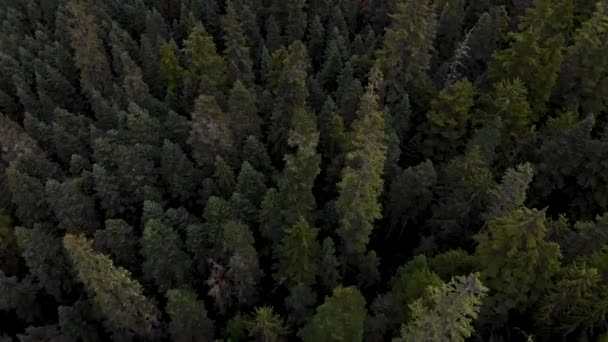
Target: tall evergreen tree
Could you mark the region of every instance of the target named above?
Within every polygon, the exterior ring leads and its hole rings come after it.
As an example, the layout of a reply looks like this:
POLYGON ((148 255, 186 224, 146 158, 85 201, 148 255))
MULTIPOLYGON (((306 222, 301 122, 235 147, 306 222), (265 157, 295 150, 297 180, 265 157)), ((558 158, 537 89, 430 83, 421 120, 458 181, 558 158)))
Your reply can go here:
POLYGON ((248 42, 243 29, 243 26, 238 15, 235 1, 226 0, 226 13, 222 19, 222 26, 224 33, 224 37, 226 62, 228 67, 227 79, 230 84, 234 83, 236 80, 240 80, 246 84, 252 84, 254 76, 252 69, 252 62, 250 56, 250 51, 248 42))
POLYGON ((479 274, 473 274, 466 277, 457 277, 447 284, 443 284, 439 287, 430 287, 429 305, 420 300, 411 305, 413 319, 402 328, 402 341, 437 341, 446 340, 463 342, 473 334, 474 330, 472 322, 477 318, 482 302, 488 290, 479 279, 479 274))
POLYGON ((346 156, 346 166, 343 171, 341 180, 338 185, 339 191, 336 207, 340 220, 338 233, 342 240, 345 255, 350 257, 365 254, 369 238, 374 226, 374 221, 381 217, 381 207, 379 201, 379 197, 383 187, 383 174, 387 148, 386 143, 384 117, 379 104, 378 89, 382 82, 382 75, 376 67, 372 72, 367 89, 362 99, 353 127, 351 138, 351 147, 346 156))
POLYGON ((143 290, 140 284, 131 278, 130 273, 122 268, 114 266, 112 260, 104 255, 95 253, 92 249, 91 242, 82 236, 68 234, 64 238, 64 246, 73 262, 75 271, 100 311, 105 317, 112 328, 131 332, 143 337, 152 336, 159 319, 159 312, 152 302, 143 295, 143 290))
POLYGON ((300 330, 299 335, 305 342, 312 341, 328 340, 359 341, 363 341, 363 330, 366 317, 365 300, 359 291, 356 287, 339 287, 333 290, 332 297, 326 297, 324 303, 317 308, 316 313, 310 322, 304 328, 300 330))

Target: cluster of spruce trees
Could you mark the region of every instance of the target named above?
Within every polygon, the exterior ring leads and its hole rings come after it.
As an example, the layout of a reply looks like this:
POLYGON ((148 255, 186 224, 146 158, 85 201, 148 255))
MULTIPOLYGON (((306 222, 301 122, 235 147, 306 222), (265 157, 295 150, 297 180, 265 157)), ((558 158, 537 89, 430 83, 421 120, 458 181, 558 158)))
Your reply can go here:
POLYGON ((608 337, 608 139, 608 0, 2 0, 0 14, 0 341, 306 341, 593 341, 608 337))

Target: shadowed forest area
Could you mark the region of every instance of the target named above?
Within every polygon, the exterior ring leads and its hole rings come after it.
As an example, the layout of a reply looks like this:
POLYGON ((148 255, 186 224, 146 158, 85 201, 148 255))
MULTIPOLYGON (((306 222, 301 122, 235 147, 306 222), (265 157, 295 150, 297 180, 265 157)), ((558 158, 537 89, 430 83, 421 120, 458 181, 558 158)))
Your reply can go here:
POLYGON ((421 342, 470 341, 608 341, 608 0, 2 0, 0 6, 0 341, 94 342, 98 341, 421 342))

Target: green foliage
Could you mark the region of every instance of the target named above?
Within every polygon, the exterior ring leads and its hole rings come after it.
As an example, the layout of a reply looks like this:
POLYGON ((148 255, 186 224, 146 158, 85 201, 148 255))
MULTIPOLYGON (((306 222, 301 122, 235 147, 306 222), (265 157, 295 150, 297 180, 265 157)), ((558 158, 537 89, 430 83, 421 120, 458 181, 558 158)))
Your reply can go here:
POLYGON ((155 218, 148 221, 145 225, 141 242, 141 253, 145 260, 142 267, 146 278, 154 282, 157 286, 160 292, 164 292, 171 288, 177 287, 185 284, 189 279, 190 260, 184 249, 183 244, 180 237, 170 225, 160 219, 155 218))
POLYGON ((201 82, 211 89, 221 88, 226 80, 227 67, 225 59, 217 53, 216 46, 211 36, 205 30, 204 26, 198 25, 193 27, 193 30, 184 42, 184 51, 188 60, 186 70, 187 74, 196 82, 201 82))
POLYGON ((234 135, 234 141, 237 145, 240 148, 250 136, 258 138, 261 136, 261 121, 258 116, 257 107, 257 100, 255 92, 246 86, 239 80, 237 80, 231 90, 229 95, 228 104, 228 114, 230 121, 230 126, 234 135))
POLYGON ((444 283, 436 287, 429 287, 429 304, 425 304, 423 300, 418 300, 411 305, 412 315, 412 320, 403 326, 401 341, 459 341, 463 342, 473 334, 474 330, 472 322, 477 318, 482 302, 488 290, 479 279, 479 274, 472 274, 468 276, 457 277, 448 283, 444 283))
POLYGON ((472 84, 468 80, 464 79, 455 83, 448 88, 441 91, 436 99, 431 104, 431 109, 426 115, 429 125, 429 137, 426 142, 428 147, 427 154, 431 156, 453 155, 464 143, 463 139, 470 129, 473 116, 471 111, 474 104, 474 89, 472 84))
POLYGON ((343 170, 341 180, 338 184, 339 194, 336 204, 336 208, 340 219, 339 235, 342 239, 346 255, 350 256, 364 254, 373 228, 373 222, 381 217, 381 209, 379 201, 379 196, 383 186, 383 175, 386 153, 384 116, 381 111, 378 101, 377 87, 382 83, 382 76, 378 69, 374 69, 366 92, 361 100, 361 104, 351 134, 350 150, 346 155, 346 166, 343 170))
POLYGON ((174 48, 171 43, 164 43, 161 48, 160 53, 160 68, 164 75, 167 80, 167 90, 169 94, 174 94, 177 90, 184 76, 185 70, 180 64, 174 48))
POLYGON ((520 165, 513 169, 508 169, 502 179, 501 183, 489 193, 490 201, 486 218, 487 222, 496 217, 506 215, 511 212, 524 206, 526 198, 526 193, 534 175, 534 170, 529 163, 520 165))
POLYGON ((288 225, 296 222, 299 217, 309 218, 316 205, 314 196, 312 192, 315 179, 320 171, 320 166, 321 157, 316 150, 319 139, 319 134, 317 130, 316 119, 312 113, 303 109, 299 109, 293 112, 292 123, 288 142, 291 146, 297 148, 296 153, 285 155, 285 167, 281 176, 278 181, 279 189, 279 200, 282 207, 282 213, 284 220, 288 225))
POLYGON ((278 248, 279 266, 279 276, 285 279, 288 287, 293 287, 299 284, 313 285, 317 272, 319 253, 319 246, 317 239, 318 229, 311 227, 309 223, 304 218, 300 218, 292 227, 286 229, 285 234, 278 248))
POLYGON ((225 55, 228 68, 227 73, 227 81, 231 84, 238 80, 250 85, 253 80, 252 63, 250 57, 250 53, 248 44, 242 24, 239 19, 235 1, 229 0, 226 3, 226 13, 222 19, 222 27, 224 31, 225 55))
POLYGON ((46 231, 38 227, 32 228, 16 227, 15 232, 18 246, 21 251, 21 255, 29 269, 29 273, 33 280, 49 294, 59 301, 66 297, 72 289, 74 281, 70 276, 70 265, 64 250, 61 244, 61 239, 46 231))
POLYGON ((427 288, 441 285, 441 280, 437 274, 430 270, 427 259, 423 256, 419 255, 398 270, 392 281, 392 293, 398 301, 402 310, 400 313, 401 322, 406 321, 411 317, 411 309, 410 305, 420 298, 428 298, 427 288))
POLYGON ((207 318, 207 313, 203 301, 198 300, 196 293, 189 289, 172 289, 167 292, 166 296, 168 301, 166 310, 170 317, 169 330, 173 341, 194 341, 198 339, 211 340, 213 337, 213 322, 207 318))
POLYGON ((605 95, 608 84, 608 63, 604 57, 605 46, 608 42, 606 35, 608 31, 608 4, 599 0, 596 5, 596 9, 592 16, 577 30, 574 36, 574 43, 565 50, 564 67, 561 74, 559 93, 563 99, 563 107, 574 109, 578 107, 582 113, 605 114, 608 99, 605 95))
POLYGON ((602 282, 598 269, 575 263, 562 271, 556 284, 541 301, 538 318, 540 324, 546 329, 564 336, 577 336, 578 340, 591 339, 597 329, 605 329, 606 305, 608 298, 608 287, 602 282))
POLYGON ((561 68, 562 60, 563 37, 559 35, 549 36, 547 32, 543 31, 551 21, 557 19, 552 17, 552 12, 549 8, 551 1, 538 0, 522 19, 518 32, 508 33, 511 41, 509 48, 496 51, 493 55, 489 70, 489 77, 494 82, 518 79, 522 81, 528 91, 528 101, 533 110, 531 120, 536 123, 545 117, 546 104, 550 97, 557 80, 558 74, 561 68))
POLYGON ((481 273, 481 279, 492 291, 486 302, 486 308, 493 324, 498 324, 505 319, 512 310, 516 312, 523 312, 539 300, 544 291, 551 286, 551 279, 559 271, 561 254, 559 246, 555 243, 546 241, 545 236, 547 231, 545 213, 541 211, 521 208, 491 221, 487 230, 482 232, 476 236, 478 243, 476 254, 481 273))
POLYGON ((143 290, 140 284, 131 278, 131 274, 123 268, 114 266, 112 260, 104 255, 93 252, 91 242, 82 236, 67 234, 64 238, 64 246, 73 262, 75 271, 89 293, 94 302, 113 328, 129 331, 144 337, 152 335, 159 318, 159 313, 155 306, 143 295, 143 290))
POLYGON ((126 222, 120 219, 106 220, 104 229, 97 230, 94 235, 94 243, 95 249, 102 253, 112 256, 115 263, 129 270, 133 270, 137 269, 139 260, 136 252, 138 249, 137 244, 137 240, 134 229, 126 222))
POLYGON ((228 341, 386 341, 401 335, 403 340, 444 341, 519 339, 592 341, 605 338, 608 270, 608 63, 608 5, 607 1, 546 0, 165 0, 96 1, 92 0, 5 0, 0 7, 0 316, 0 340, 47 341, 209 341, 216 338, 228 341))
POLYGON ((394 86, 412 84, 418 84, 428 77, 427 73, 430 68, 431 53, 436 32, 437 21, 432 2, 426 0, 398 0, 396 11, 391 17, 393 23, 387 30, 383 48, 381 52, 382 63, 385 69, 386 81, 390 83, 394 82, 394 86))
POLYGON ((299 335, 305 342, 312 341, 363 341, 363 329, 367 313, 365 307, 365 300, 359 291, 354 287, 337 287, 333 292, 332 296, 326 298, 323 304, 318 307, 312 321, 299 331, 299 335))
POLYGON ((188 141, 192 149, 192 154, 199 167, 208 168, 214 163, 216 156, 231 151, 232 137, 228 117, 220 107, 216 101, 215 97, 207 95, 200 95, 196 101, 194 112, 192 114, 192 124, 190 134, 188 141))

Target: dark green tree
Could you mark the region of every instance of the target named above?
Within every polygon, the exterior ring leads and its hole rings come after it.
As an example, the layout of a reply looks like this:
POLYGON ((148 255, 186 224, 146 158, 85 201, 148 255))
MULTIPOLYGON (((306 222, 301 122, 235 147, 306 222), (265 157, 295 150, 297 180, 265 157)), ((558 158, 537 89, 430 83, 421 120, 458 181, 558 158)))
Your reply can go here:
POLYGON ((191 260, 184 250, 183 244, 180 237, 174 229, 167 223, 160 219, 151 219, 145 225, 141 242, 141 253, 145 260, 142 266, 146 279, 153 281, 161 292, 167 291, 168 289, 184 285, 189 281, 191 260))
POLYGON ((237 3, 232 0, 226 0, 226 13, 222 18, 222 25, 225 48, 224 54, 226 59, 227 69, 227 81, 231 84, 240 79, 243 83, 250 85, 253 81, 254 77, 252 69, 252 62, 250 56, 250 48, 238 12, 237 3))
POLYGON ((304 328, 300 330, 299 335, 305 342, 312 341, 362 341, 364 325, 367 314, 365 307, 365 300, 359 291, 356 287, 337 287, 333 292, 332 296, 326 298, 323 304, 318 307, 315 314, 310 322, 304 328))
POLYGON ((196 293, 189 289, 172 289, 167 292, 166 296, 168 301, 166 310, 170 317, 169 330, 172 340, 183 342, 195 341, 200 339, 209 340, 213 339, 214 331, 213 326, 213 322, 207 318, 207 312, 203 301, 198 300, 196 293))
POLYGON ((336 207, 340 220, 338 234, 342 240, 345 255, 350 257, 365 254, 370 235, 374 226, 374 221, 381 217, 381 206, 379 202, 379 197, 383 187, 383 174, 386 155, 386 141, 384 117, 380 107, 377 91, 382 82, 382 75, 378 69, 374 69, 371 74, 369 84, 361 102, 353 128, 349 150, 346 155, 346 165, 342 172, 341 180, 338 185, 339 193, 336 203, 336 207))
POLYGON ((105 220, 105 229, 100 229, 95 232, 94 237, 94 246, 96 250, 107 255, 110 255, 116 264, 129 270, 136 270, 139 264, 138 249, 138 241, 133 228, 128 223, 121 219, 105 220))

